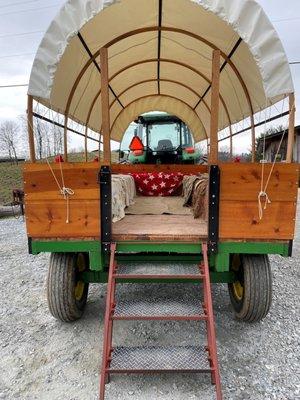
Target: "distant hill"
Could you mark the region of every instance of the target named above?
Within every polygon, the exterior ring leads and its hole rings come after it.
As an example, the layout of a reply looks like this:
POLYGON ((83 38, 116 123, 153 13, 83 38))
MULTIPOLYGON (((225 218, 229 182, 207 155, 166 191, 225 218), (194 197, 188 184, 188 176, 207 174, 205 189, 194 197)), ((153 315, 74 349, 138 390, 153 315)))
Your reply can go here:
POLYGON ((22 167, 24 163, 22 161, 17 165, 12 165, 7 162, 1 162, 0 165, 0 205, 8 203, 12 201, 12 189, 18 189, 23 187, 22 172, 22 167))

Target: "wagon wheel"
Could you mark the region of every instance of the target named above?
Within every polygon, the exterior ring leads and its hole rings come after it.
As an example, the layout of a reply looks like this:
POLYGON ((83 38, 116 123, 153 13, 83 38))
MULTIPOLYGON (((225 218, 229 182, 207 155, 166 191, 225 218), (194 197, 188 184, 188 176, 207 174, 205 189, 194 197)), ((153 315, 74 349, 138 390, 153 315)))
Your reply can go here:
POLYGON ((266 317, 270 309, 272 298, 272 282, 271 271, 268 256, 266 255, 234 255, 232 259, 231 270, 235 272, 236 280, 228 285, 229 292, 231 303, 234 309, 236 317, 241 320, 249 322, 256 322, 261 320, 266 317))
POLYGON ((82 316, 87 301, 88 289, 89 285, 80 280, 79 273, 88 269, 88 256, 82 253, 52 253, 50 259, 47 281, 47 297, 49 309, 52 315, 56 318, 66 322, 70 322, 78 319, 82 316))

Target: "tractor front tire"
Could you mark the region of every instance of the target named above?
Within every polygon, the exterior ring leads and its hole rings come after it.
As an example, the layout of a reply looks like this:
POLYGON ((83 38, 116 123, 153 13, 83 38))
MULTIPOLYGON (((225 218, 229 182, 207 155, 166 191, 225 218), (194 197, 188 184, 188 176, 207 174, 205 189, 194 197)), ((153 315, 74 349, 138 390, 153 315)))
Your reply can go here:
POLYGON ((88 258, 86 254, 80 253, 52 253, 50 257, 50 261, 47 279, 47 297, 49 310, 54 317, 64 322, 71 322, 80 319, 83 314, 87 300, 88 292, 88 284, 80 280, 79 275, 83 271, 88 269, 88 258))
POLYGON ((266 317, 270 309, 272 300, 272 277, 268 255, 234 255, 231 264, 231 269, 235 272, 236 280, 228 285, 230 299, 237 319, 247 322, 257 322, 266 317))

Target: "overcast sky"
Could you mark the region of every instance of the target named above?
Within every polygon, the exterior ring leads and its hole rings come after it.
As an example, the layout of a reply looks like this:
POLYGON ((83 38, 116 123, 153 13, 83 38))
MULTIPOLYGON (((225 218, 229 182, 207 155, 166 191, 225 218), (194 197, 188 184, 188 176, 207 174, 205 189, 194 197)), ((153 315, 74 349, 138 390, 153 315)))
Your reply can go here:
MULTIPOLYGON (((14 84, 21 84, 28 83, 31 68, 35 53, 46 29, 65 0, 0 0, 0 86, 14 84)), ((289 62, 300 61, 300 0, 259 0, 258 2, 262 5, 277 30, 285 48, 289 62)), ((25 113, 27 88, 18 88, 0 89, 0 120, 17 117, 25 113)), ((291 66, 296 92, 300 94, 300 64, 291 66)), ((245 145, 242 139, 235 140, 235 150, 244 149, 245 145)), ((298 100, 297 123, 300 123, 300 105, 298 100)))

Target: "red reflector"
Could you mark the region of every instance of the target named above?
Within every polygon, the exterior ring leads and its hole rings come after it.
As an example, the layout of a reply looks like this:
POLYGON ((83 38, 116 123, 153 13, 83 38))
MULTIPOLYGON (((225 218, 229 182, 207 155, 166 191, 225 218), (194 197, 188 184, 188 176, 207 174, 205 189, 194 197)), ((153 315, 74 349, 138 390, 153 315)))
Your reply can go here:
POLYGON ((192 147, 187 147, 189 148, 185 148, 185 151, 190 154, 195 153, 195 149, 192 147))
POLYGON ((61 163, 65 161, 64 160, 62 156, 63 155, 57 155, 54 160, 56 164, 57 163, 61 163))
POLYGON ((135 151, 142 151, 144 150, 144 146, 141 140, 138 136, 134 136, 129 146, 129 149, 134 152, 135 151))

